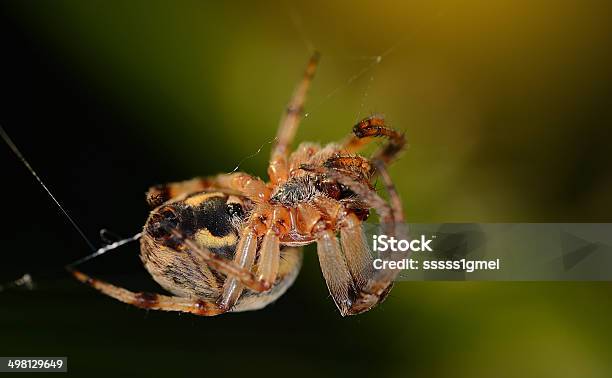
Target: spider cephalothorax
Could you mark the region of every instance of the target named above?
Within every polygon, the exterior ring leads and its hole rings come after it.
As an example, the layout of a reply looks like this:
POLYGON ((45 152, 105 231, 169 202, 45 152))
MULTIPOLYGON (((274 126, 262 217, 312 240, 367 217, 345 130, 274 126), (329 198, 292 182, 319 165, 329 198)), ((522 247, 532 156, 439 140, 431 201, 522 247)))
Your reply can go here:
POLYGON ((342 315, 357 314, 368 310, 383 300, 391 288, 397 271, 373 269, 370 255, 362 229, 362 223, 369 215, 371 209, 376 210, 387 233, 394 233, 397 224, 403 221, 401 203, 385 168, 405 146, 403 135, 385 126, 383 118, 375 116, 364 119, 353 128, 353 135, 341 143, 334 143, 323 146, 304 142, 289 154, 289 148, 297 129, 304 100, 316 67, 317 55, 310 60, 303 80, 297 88, 282 120, 273 146, 268 173, 270 182, 240 172, 155 186, 147 192, 147 201, 154 208, 145 225, 141 239, 141 259, 153 278, 174 296, 145 293, 135 293, 89 277, 78 271, 73 272, 78 279, 119 300, 144 308, 189 312, 201 315, 214 315, 226 312, 258 309, 277 299, 295 280, 301 264, 301 246, 316 242, 321 268, 331 294, 342 315), (385 137, 389 141, 369 159, 356 153, 374 137, 385 137), (373 187, 372 181, 379 175, 387 189, 391 204, 380 198, 373 187))

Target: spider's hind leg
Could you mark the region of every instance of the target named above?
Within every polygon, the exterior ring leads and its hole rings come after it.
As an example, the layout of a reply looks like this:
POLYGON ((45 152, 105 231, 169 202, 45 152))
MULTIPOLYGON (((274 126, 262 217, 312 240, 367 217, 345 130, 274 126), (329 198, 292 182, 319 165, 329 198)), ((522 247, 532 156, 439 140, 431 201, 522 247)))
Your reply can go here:
POLYGON ((86 284, 108 296, 125 303, 141 308, 168 311, 174 311, 190 313, 202 316, 212 316, 221 314, 227 311, 212 302, 199 299, 175 296, 170 296, 153 293, 143 292, 133 292, 121 287, 116 286, 104 281, 93 278, 77 270, 70 271, 76 279, 86 284))
POLYGON ((149 188, 146 194, 146 198, 147 202, 151 208, 155 208, 169 200, 177 197, 203 191, 219 191, 225 193, 245 196, 255 201, 266 199, 269 194, 267 190, 264 182, 257 178, 242 172, 237 172, 228 174, 220 174, 215 176, 203 177, 197 177, 189 180, 156 185, 149 188))
POLYGON ((155 208, 158 206, 171 199, 181 195, 202 191, 217 187, 214 178, 204 177, 197 177, 192 179, 183 181, 155 185, 149 188, 146 194, 146 201, 151 208, 155 208))

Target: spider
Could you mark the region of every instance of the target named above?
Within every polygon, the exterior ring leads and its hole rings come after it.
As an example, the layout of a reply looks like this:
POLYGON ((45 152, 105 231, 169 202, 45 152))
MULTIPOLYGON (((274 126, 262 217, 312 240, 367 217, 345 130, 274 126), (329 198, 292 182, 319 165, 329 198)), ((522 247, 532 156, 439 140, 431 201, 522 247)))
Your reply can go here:
POLYGON ((154 186, 146 194, 147 203, 153 208, 144 226, 140 242, 140 258, 153 279, 173 296, 144 292, 134 292, 91 277, 80 271, 72 269, 72 274, 80 281, 115 299, 141 308, 185 312, 205 316, 260 309, 279 298, 294 282, 302 263, 301 246, 316 242, 320 266, 329 291, 342 316, 363 313, 383 301, 391 289, 397 270, 374 270, 362 227, 371 209, 375 209, 388 234, 395 234, 396 225, 404 221, 401 202, 386 169, 405 145, 404 135, 386 126, 379 115, 366 118, 353 127, 353 134, 340 143, 331 143, 324 146, 305 142, 290 154, 290 147, 300 121, 304 101, 318 63, 316 52, 310 59, 302 79, 296 89, 281 120, 272 148, 268 171, 269 183, 242 172, 231 173, 154 186), (386 137, 386 143, 368 159, 356 153, 376 137, 386 137), (376 176, 380 176, 389 195, 389 202, 382 199, 371 184, 376 176))

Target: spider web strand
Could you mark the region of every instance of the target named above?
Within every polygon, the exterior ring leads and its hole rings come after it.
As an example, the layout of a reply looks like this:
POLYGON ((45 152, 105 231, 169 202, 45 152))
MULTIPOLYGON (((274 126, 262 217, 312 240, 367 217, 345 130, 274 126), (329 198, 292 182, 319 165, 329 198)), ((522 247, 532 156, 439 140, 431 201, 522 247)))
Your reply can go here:
POLYGON ((95 251, 96 249, 89 239, 86 236, 82 230, 55 197, 51 192, 28 162, 14 143, 5 131, 1 125, 0 128, 0 134, 2 138, 12 151, 19 159, 39 183, 75 229, 80 235, 90 248, 91 250, 95 251))

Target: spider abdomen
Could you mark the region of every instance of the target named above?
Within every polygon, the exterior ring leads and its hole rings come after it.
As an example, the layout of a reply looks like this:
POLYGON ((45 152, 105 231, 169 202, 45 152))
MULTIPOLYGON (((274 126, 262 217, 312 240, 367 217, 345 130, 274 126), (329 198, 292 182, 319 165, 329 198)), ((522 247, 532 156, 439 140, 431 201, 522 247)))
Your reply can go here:
MULTIPOLYGON (((219 192, 201 192, 167 202, 152 211, 145 225, 141 243, 141 259, 154 280, 169 292, 182 297, 194 297, 209 301, 215 301, 221 296, 226 277, 210 267, 205 258, 186 247, 181 240, 172 234, 172 229, 196 242, 198 246, 226 259, 232 259, 235 253, 240 231, 251 206, 246 198, 219 192)), ((232 311, 239 311, 260 308, 278 298, 293 282, 300 268, 301 254, 296 248, 288 248, 281 251, 285 261, 279 269, 279 275, 271 290, 264 293, 246 292, 232 311)))

